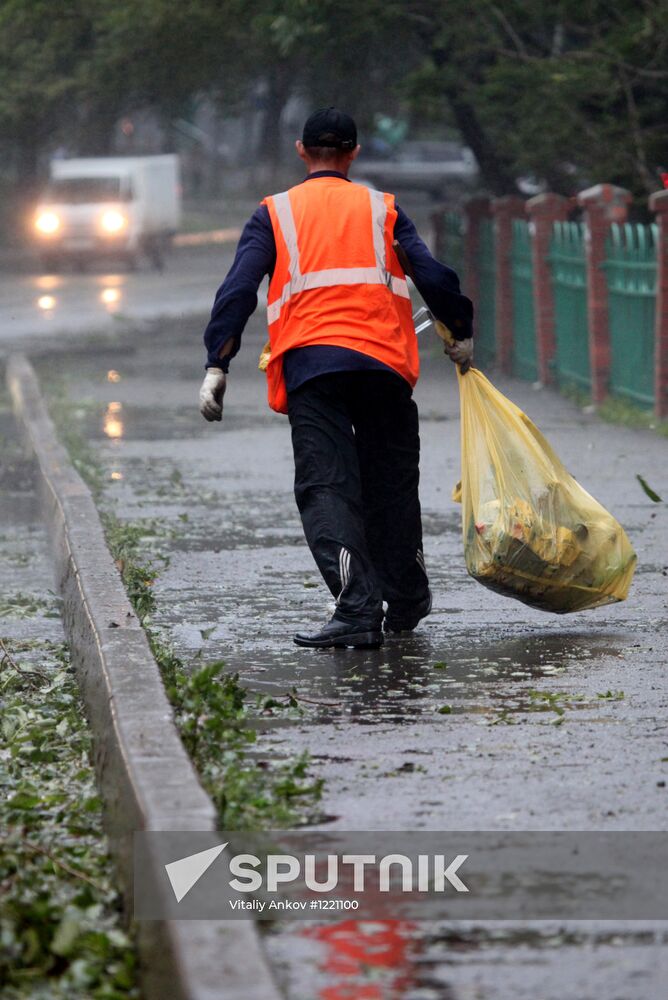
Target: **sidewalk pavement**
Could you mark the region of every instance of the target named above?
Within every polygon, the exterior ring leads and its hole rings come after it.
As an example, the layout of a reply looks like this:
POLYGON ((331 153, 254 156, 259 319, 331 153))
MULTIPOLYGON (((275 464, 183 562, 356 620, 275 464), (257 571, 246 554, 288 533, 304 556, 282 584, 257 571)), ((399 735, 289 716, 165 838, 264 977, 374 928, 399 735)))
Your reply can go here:
MULTIPOLYGON (((155 519, 159 547, 171 560, 156 582, 157 624, 168 628, 179 655, 223 660, 251 689, 279 695, 295 687, 306 712, 301 720, 267 726, 263 746, 278 756, 308 750, 316 774, 325 778, 326 827, 353 830, 393 829, 630 830, 666 829, 668 732, 665 722, 668 642, 668 441, 656 435, 602 423, 555 393, 492 374, 492 381, 534 419, 576 478, 623 523, 639 556, 636 577, 627 603, 564 617, 547 615, 491 593, 466 576, 463 558, 459 508, 449 498, 459 474, 458 398, 454 372, 434 341, 423 341, 423 375, 416 394, 421 413, 422 483, 426 560, 434 595, 434 612, 411 637, 392 637, 381 651, 309 651, 292 646, 291 634, 329 618, 332 603, 306 548, 292 494, 292 462, 288 420, 268 411, 257 357, 265 335, 262 315, 249 324, 240 356, 232 363, 223 425, 206 425, 197 412, 204 319, 163 323, 158 334, 129 338, 125 348, 87 350, 46 361, 50 375, 68 373, 73 399, 89 402, 87 428, 107 475, 106 499, 124 519, 155 519), (635 475, 641 474, 665 501, 654 505, 641 489, 635 475)), ((642 958, 630 959, 627 998, 649 998, 656 967, 640 948, 642 958)), ((580 948, 580 972, 588 982, 587 955, 580 948)), ((494 996, 525 996, 510 986, 494 996)), ((555 990, 560 962, 554 957, 555 990)))

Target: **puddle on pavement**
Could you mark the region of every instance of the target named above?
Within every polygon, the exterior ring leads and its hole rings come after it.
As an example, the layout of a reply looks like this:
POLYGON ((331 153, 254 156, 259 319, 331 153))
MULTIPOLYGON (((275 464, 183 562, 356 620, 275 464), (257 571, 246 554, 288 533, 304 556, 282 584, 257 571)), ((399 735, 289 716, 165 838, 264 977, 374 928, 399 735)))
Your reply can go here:
POLYGON ((4 450, 0 470, 0 638, 18 643, 61 642, 60 601, 56 598, 47 538, 42 524, 39 501, 34 491, 35 471, 31 462, 22 458, 15 460, 16 448, 12 445, 4 450))
MULTIPOLYGON (((571 674, 584 664, 622 658, 631 642, 614 633, 578 631, 537 631, 491 640, 455 625, 449 638, 441 623, 431 622, 411 635, 388 637, 380 650, 304 650, 292 644, 291 633, 303 624, 304 612, 291 607, 293 590, 285 573, 283 595, 276 594, 267 605, 253 605, 255 619, 238 620, 244 596, 227 612, 223 600, 214 606, 197 602, 197 625, 184 626, 190 609, 170 593, 154 621, 168 627, 178 653, 187 661, 200 653, 204 659, 221 659, 252 690, 268 696, 282 696, 294 689, 304 700, 305 721, 324 725, 344 717, 351 723, 388 723, 404 727, 419 721, 442 725, 444 715, 486 716, 489 722, 506 722, 511 713, 550 712, 592 707, 591 698, 583 699, 571 674), (527 694, 542 680, 556 679, 562 701, 536 699, 527 694), (258 613, 266 611, 264 628, 258 632, 258 613), (205 642, 201 632, 215 629, 205 642)), ((271 724, 286 725, 281 717, 271 724)))
MULTIPOLYGON (((122 436, 125 440, 132 441, 144 440, 148 441, 179 440, 205 437, 208 428, 201 419, 195 404, 183 407, 170 407, 168 411, 158 406, 151 408, 147 406, 129 404, 118 401, 111 401, 120 405, 123 416, 123 427, 122 436)), ((81 423, 81 428, 90 440, 103 440, 112 436, 108 431, 107 412, 110 404, 106 404, 99 412, 90 412, 81 423)), ((260 428, 267 426, 273 421, 264 417, 250 413, 245 414, 238 410, 225 416, 226 431, 230 432, 260 428)))
MULTIPOLYGON (((354 721, 391 721, 398 725, 410 725, 417 716, 438 722, 437 707, 449 706, 452 714, 488 712, 491 705, 501 709, 507 699, 516 700, 518 690, 543 678, 567 675, 570 664, 588 661, 601 656, 621 656, 620 647, 599 637, 593 644, 589 635, 539 635, 477 645, 473 639, 463 645, 435 643, 425 636, 389 639, 380 651, 361 652, 352 650, 291 655, 283 674, 280 656, 266 661, 266 676, 272 676, 266 684, 259 680, 261 688, 286 690, 293 684, 317 698, 341 704, 338 714, 345 713, 354 721)), ((248 659, 243 667, 232 658, 230 666, 251 677, 248 659)), ((333 714, 330 710, 321 714, 322 721, 329 721, 333 714)))

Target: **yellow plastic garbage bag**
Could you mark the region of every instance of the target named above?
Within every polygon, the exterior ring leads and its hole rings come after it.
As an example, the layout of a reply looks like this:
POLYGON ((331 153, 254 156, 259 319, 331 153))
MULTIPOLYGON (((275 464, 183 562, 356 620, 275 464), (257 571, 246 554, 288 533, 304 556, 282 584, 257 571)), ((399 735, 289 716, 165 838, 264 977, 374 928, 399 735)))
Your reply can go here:
POLYGON ((548 612, 565 613, 592 608, 626 599, 637 557, 621 525, 572 478, 541 433, 521 410, 498 391, 480 371, 472 368, 463 377, 458 370, 461 416, 462 477, 452 496, 461 503, 466 569, 479 582, 497 592, 548 612))

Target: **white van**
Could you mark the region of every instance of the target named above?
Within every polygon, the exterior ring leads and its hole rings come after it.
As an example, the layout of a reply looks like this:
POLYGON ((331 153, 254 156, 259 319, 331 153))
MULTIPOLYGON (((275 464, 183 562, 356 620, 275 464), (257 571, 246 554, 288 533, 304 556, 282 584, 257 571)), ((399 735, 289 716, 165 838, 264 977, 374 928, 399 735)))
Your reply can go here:
POLYGON ((91 259, 102 257, 120 259, 128 268, 134 268, 140 256, 146 255, 157 269, 162 269, 164 254, 180 224, 181 204, 178 155, 130 157, 54 159, 50 165, 51 180, 37 207, 33 230, 41 260, 46 269, 55 270, 69 259, 82 270, 91 259))

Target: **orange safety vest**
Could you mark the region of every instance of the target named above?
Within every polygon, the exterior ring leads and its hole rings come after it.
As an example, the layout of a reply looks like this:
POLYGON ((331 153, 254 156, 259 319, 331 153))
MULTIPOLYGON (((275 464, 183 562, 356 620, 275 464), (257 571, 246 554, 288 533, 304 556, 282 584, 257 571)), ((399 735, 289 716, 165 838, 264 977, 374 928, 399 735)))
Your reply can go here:
POLYGON ((414 386, 419 374, 418 349, 407 282, 392 247, 394 226, 397 215, 393 196, 335 177, 309 179, 285 192, 265 198, 276 243, 276 265, 269 285, 267 315, 271 354, 266 368, 269 406, 278 412, 287 413, 287 395, 283 373, 283 354, 294 348, 320 344, 340 346, 363 353, 389 366, 414 386))

